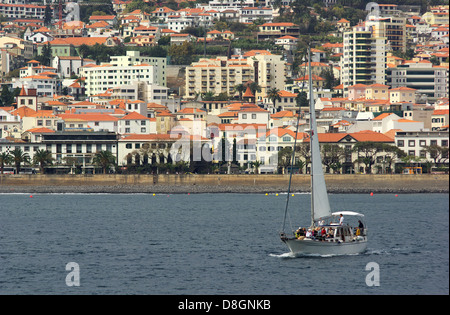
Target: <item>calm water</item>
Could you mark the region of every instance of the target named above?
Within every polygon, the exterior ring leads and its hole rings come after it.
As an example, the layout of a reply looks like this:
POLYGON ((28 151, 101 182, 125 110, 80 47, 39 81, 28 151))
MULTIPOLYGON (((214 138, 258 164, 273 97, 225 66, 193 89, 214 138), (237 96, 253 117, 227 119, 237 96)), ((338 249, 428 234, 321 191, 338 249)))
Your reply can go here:
MULTIPOLYGON (((350 256, 320 257, 291 257, 278 236, 282 223, 286 195, 243 194, 123 195, 35 194, 32 198, 26 194, 1 194, 0 199, 0 294, 259 294, 449 294, 449 199, 447 194, 409 194, 395 196, 390 194, 361 195, 329 195, 333 210, 352 210, 364 213, 370 230, 370 241, 367 253, 350 256), (366 265, 370 262, 378 263, 380 270, 380 286, 366 286, 366 265), (69 261, 79 264, 80 286, 66 286, 66 265, 69 261)), ((296 225, 309 223, 309 194, 298 194, 291 198, 291 205, 304 211, 290 214, 296 225)))

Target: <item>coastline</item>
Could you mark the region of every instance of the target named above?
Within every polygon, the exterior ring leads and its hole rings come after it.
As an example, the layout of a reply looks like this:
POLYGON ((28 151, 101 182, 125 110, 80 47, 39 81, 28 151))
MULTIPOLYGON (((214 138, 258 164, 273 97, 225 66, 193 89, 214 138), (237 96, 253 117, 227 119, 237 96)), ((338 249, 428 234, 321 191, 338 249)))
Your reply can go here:
MULTIPOLYGON (((289 175, 171 175, 119 175, 115 174, 105 175, 22 175, 0 175, 0 193, 77 193, 81 194, 98 193, 123 194, 137 193, 150 194, 220 193, 280 193, 287 192, 289 179, 289 175)), ((329 193, 432 193, 449 193, 449 175, 402 175, 398 174, 394 175, 332 175, 326 174, 327 189, 329 193)), ((292 178, 291 193, 310 193, 310 175, 294 175, 292 178)))

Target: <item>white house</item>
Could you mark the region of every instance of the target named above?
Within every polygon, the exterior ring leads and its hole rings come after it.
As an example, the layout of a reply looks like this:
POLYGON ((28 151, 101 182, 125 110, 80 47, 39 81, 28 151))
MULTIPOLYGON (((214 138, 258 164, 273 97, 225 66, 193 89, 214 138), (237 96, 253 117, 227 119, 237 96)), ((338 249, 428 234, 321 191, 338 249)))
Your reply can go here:
POLYGON ((269 122, 270 117, 270 113, 267 111, 257 106, 253 107, 242 108, 239 112, 238 115, 238 123, 243 124, 264 124, 267 126, 269 122))
POLYGON ((150 133, 151 128, 150 127, 151 119, 136 112, 131 112, 126 115, 118 120, 118 134, 146 134, 150 133))
POLYGON ((88 64, 95 64, 94 60, 87 58, 82 58, 78 56, 55 56, 52 61, 53 68, 55 68, 62 78, 69 78, 72 74, 80 75, 80 68, 88 64))

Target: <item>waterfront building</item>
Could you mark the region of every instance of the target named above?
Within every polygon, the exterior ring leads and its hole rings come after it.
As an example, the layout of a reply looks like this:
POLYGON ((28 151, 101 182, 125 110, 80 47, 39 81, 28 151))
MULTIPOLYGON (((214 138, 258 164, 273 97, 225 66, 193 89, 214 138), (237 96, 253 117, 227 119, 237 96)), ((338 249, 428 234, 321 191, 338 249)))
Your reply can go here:
MULTIPOLYGON (((447 148, 449 147, 449 131, 421 131, 411 132, 401 131, 397 131, 395 137, 395 142, 397 147, 404 151, 407 155, 420 157, 425 159, 431 162, 434 162, 433 158, 430 155, 425 149, 426 146, 435 145, 447 148)), ((442 159, 448 163, 448 153, 447 156, 442 159)))

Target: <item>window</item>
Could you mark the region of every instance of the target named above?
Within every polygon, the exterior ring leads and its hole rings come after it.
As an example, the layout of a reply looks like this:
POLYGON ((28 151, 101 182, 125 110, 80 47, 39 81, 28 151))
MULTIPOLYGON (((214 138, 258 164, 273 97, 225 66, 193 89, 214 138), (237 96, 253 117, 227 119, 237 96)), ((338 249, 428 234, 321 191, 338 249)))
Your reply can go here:
POLYGON ((82 153, 82 144, 77 144, 76 147, 77 153, 82 153))
POLYGON ((72 153, 72 145, 70 144, 66 144, 66 153, 72 153))
POLYGON ((419 143, 420 146, 422 147, 426 146, 426 140, 420 140, 419 143))
POLYGON ((126 145, 126 149, 132 149, 132 144, 131 143, 127 143, 126 145))
POLYGON ((397 145, 399 147, 403 147, 404 145, 404 140, 398 140, 397 145))
POLYGON ((441 140, 441 146, 444 147, 448 147, 448 140, 441 140))
POLYGON ((410 147, 414 147, 415 145, 415 140, 409 140, 408 143, 409 148, 410 147))
POLYGON ((256 119, 256 114, 252 114, 252 119, 256 119))
POLYGON ((409 150, 408 153, 409 156, 415 156, 415 150, 409 150))
POLYGON ((247 114, 242 114, 242 119, 247 119, 247 114))

